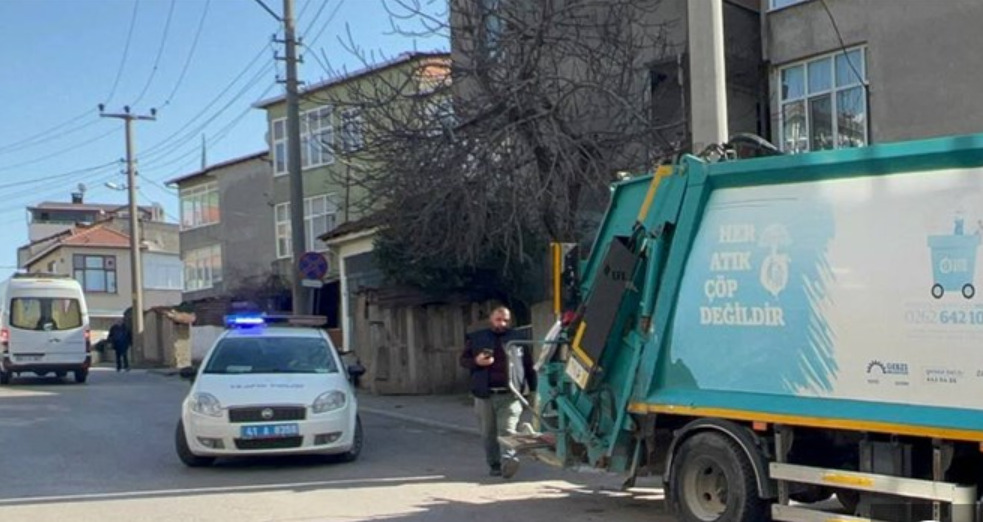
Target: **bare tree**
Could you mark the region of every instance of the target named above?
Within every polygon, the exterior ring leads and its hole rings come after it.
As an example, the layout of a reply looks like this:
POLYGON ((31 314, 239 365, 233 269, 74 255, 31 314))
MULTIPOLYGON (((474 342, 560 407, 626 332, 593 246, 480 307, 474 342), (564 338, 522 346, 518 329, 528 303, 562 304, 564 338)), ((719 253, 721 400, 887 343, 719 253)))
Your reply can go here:
MULTIPOLYGON (((358 108, 364 147, 343 181, 355 185, 386 226, 378 246, 386 270, 420 286, 448 288, 475 284, 477 278, 511 291, 523 285, 522 274, 542 260, 547 241, 584 241, 607 204, 608 187, 621 171, 643 170, 681 150, 685 124, 676 114, 659 114, 653 94, 653 64, 674 63, 682 48, 669 37, 678 21, 669 19, 657 0, 452 0, 450 13, 439 14, 421 0, 387 0, 394 30, 405 34, 450 36, 452 44, 451 58, 428 54, 389 74, 376 74, 368 81, 352 81, 343 99, 330 100, 338 107, 358 108)), ((347 130, 342 122, 343 146, 347 130)), ((362 53, 353 43, 349 50, 362 53)))

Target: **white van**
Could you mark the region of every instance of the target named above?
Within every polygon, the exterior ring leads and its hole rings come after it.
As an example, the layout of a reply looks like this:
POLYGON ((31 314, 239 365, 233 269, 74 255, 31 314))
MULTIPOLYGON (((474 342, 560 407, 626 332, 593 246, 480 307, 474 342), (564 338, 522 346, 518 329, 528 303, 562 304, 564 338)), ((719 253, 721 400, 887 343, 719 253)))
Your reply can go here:
POLYGON ((91 361, 91 350, 89 318, 84 294, 80 284, 68 276, 40 274, 17 274, 0 285, 0 384, 9 384, 12 376, 30 372, 42 377, 52 373, 63 378, 69 371, 73 372, 75 381, 82 384, 86 381, 91 361))

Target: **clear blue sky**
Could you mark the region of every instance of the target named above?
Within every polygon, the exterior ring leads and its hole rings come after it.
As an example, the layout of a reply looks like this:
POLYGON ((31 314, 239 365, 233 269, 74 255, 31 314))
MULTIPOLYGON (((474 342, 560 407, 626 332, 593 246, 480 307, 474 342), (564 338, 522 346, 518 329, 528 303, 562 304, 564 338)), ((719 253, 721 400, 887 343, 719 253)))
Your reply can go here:
MULTIPOLYGON (((134 123, 141 204, 161 203, 172 221, 178 221, 178 195, 163 182, 200 168, 202 135, 206 139, 209 164, 264 150, 265 113, 250 107, 256 100, 283 93, 283 63, 274 59, 274 51, 283 56, 283 46, 270 41, 275 32, 282 40, 282 26, 254 0, 0 0, 0 33, 5 37, 0 58, 0 179, 0 277, 6 278, 15 268, 17 247, 27 242, 26 207, 46 200, 67 201, 80 182, 87 186, 86 201, 96 203, 126 203, 126 193, 104 187, 106 182, 124 183, 123 164, 114 163, 126 157, 123 120, 99 117, 97 105, 104 102, 107 112, 121 112, 125 104, 141 115, 157 109, 157 121, 134 123)), ((305 44, 299 77, 310 84, 332 76, 331 71, 359 69, 365 63, 338 40, 353 41, 370 63, 408 51, 447 50, 448 42, 441 38, 423 38, 393 33, 389 10, 398 6, 398 0, 294 0, 298 32, 305 44)), ((446 13, 446 0, 414 0, 436 15, 446 13)), ((263 0, 277 14, 283 13, 283 0, 263 0)), ((410 30, 414 24, 399 21, 410 30)))

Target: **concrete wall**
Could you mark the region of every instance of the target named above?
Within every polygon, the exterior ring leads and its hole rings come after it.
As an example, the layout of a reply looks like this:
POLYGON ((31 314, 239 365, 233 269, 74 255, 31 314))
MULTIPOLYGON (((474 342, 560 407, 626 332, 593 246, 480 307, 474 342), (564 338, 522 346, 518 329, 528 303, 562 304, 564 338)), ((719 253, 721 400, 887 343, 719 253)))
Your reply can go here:
POLYGON ((273 181, 271 166, 266 158, 256 158, 215 169, 207 174, 181 184, 181 188, 186 189, 212 182, 217 182, 219 194, 219 223, 181 231, 180 250, 183 258, 189 251, 219 244, 222 250, 223 281, 212 288, 184 293, 184 300, 194 300, 223 295, 237 286, 264 278, 269 273, 276 257, 274 226, 274 211, 272 203, 273 181))
MULTIPOLYGON (((983 46, 983 31, 979 31, 979 21, 983 19, 983 3, 976 0, 949 0, 932 2, 919 0, 825 0, 846 46, 867 45, 867 76, 869 84, 870 143, 876 143, 983 131, 983 99, 978 93, 983 74, 983 56, 978 52, 983 46)), ((763 52, 773 67, 840 49, 840 40, 821 2, 809 1, 765 14, 763 52)), ((775 120, 773 139, 777 140, 777 98, 772 95, 772 110, 775 120)))

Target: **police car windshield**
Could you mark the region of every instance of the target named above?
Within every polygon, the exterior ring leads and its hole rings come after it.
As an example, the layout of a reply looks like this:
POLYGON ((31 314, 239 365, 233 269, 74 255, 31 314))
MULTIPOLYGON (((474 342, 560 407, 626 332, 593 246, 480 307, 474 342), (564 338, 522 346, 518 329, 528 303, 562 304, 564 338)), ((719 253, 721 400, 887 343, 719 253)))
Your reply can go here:
POLYGON ((327 342, 320 338, 290 337, 274 337, 233 337, 224 339, 219 342, 204 370, 208 374, 257 374, 280 373, 336 373, 338 369, 327 342))

